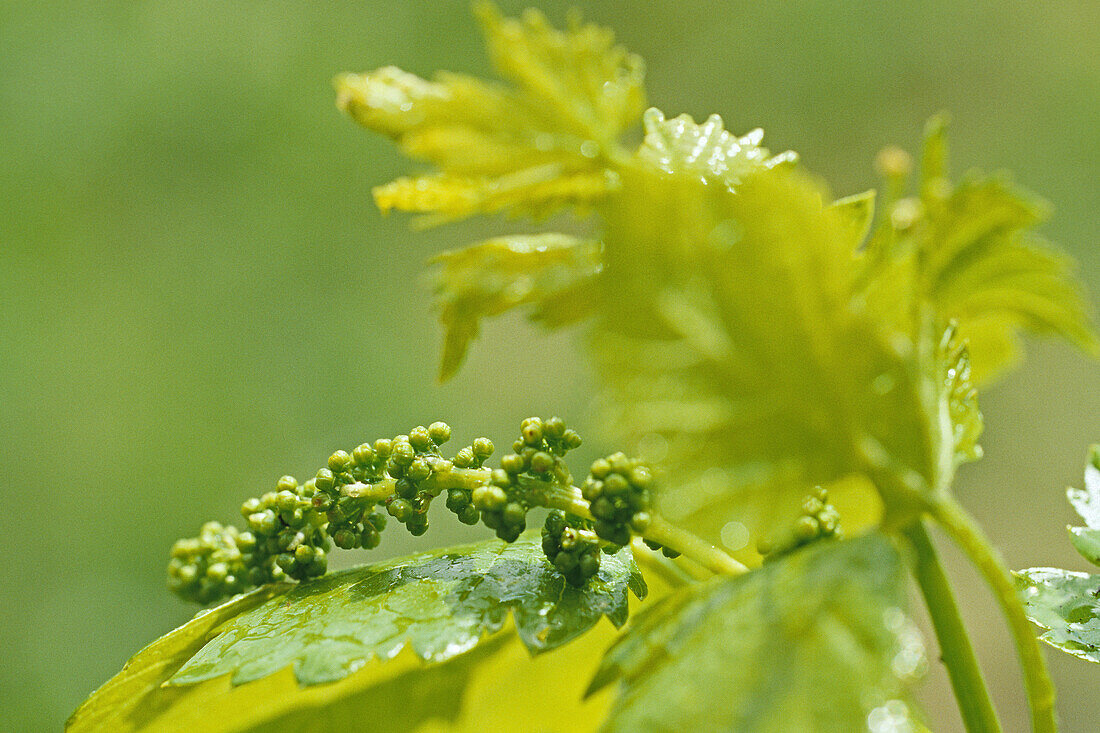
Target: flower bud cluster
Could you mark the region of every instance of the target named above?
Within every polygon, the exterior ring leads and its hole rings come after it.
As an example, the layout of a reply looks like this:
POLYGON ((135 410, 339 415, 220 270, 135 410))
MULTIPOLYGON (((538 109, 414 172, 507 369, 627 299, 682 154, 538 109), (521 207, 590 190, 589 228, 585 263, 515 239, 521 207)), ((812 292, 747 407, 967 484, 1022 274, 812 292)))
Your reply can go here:
POLYGON ((649 526, 651 518, 648 512, 651 501, 652 476, 648 468, 637 459, 631 459, 621 452, 597 460, 592 464, 589 476, 582 487, 582 494, 590 503, 590 510, 595 520, 594 531, 606 541, 620 547, 628 545, 632 533, 639 534, 649 526))
POLYGON ((526 528, 526 515, 530 508, 529 487, 525 482, 557 483, 568 487, 573 479, 563 458, 571 450, 580 446, 582 441, 578 433, 566 427, 564 421, 556 417, 545 420, 532 416, 521 423, 521 437, 513 443, 513 452, 500 460, 500 468, 492 472, 490 485, 477 488, 471 495, 472 504, 480 511, 483 523, 495 531, 498 537, 508 542, 514 542, 526 528))
POLYGON ((571 518, 559 510, 553 510, 547 515, 542 532, 542 548, 547 558, 562 574, 569 583, 575 586, 582 586, 599 571, 601 552, 600 538, 591 530, 583 526, 584 522, 575 518, 571 518))
POLYGON ((822 539, 839 538, 841 534, 839 513, 834 506, 828 503, 828 491, 822 487, 816 487, 811 494, 803 499, 801 515, 796 521, 792 532, 781 542, 774 544, 764 541, 759 542, 757 548, 759 553, 769 558, 777 557, 803 546, 822 539))
POLYGON ((168 570, 168 585, 171 591, 189 601, 206 604, 242 591, 252 586, 281 579, 283 572, 269 563, 256 561, 257 557, 265 554, 257 545, 256 537, 249 531, 242 532, 233 526, 224 526, 217 522, 208 522, 202 527, 198 537, 179 540, 173 545, 168 570))

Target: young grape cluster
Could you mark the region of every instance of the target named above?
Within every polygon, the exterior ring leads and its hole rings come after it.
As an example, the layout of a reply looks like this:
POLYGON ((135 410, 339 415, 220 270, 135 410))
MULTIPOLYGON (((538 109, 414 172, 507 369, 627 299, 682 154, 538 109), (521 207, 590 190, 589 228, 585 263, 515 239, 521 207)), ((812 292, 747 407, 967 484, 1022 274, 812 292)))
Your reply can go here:
POLYGON ((553 510, 547 515, 542 532, 542 548, 547 558, 562 574, 569 583, 576 586, 583 586, 589 578, 597 574, 600 566, 601 542, 596 533, 581 526, 572 526, 578 523, 576 518, 570 519, 562 510, 553 510))
POLYGON ((480 511, 483 523, 495 531, 498 537, 512 543, 526 530, 526 515, 531 507, 530 482, 556 483, 568 487, 573 479, 563 459, 569 451, 580 446, 582 441, 576 431, 567 428, 560 418, 541 419, 532 416, 521 423, 521 437, 513 443, 513 452, 501 459, 499 468, 492 472, 490 485, 479 488, 472 493, 472 504, 480 511))
POLYGON ((794 524, 793 531, 781 541, 774 544, 763 540, 758 543, 758 552, 768 558, 779 557, 798 548, 821 539, 839 538, 841 534, 839 513, 834 506, 828 503, 828 491, 820 486, 802 500, 801 514, 794 524))
POLYGON ((451 438, 451 427, 441 422, 416 427, 407 433, 333 453, 315 476, 301 483, 289 475, 279 479, 274 490, 246 501, 241 507, 247 530, 211 523, 204 525, 199 537, 178 541, 173 548, 169 568, 169 588, 186 599, 206 604, 261 584, 283 579, 304 580, 325 574, 331 547, 371 549, 377 547, 390 516, 416 536, 428 529, 428 509, 433 499, 444 493, 447 508, 466 524, 484 523, 506 542, 514 542, 527 529, 527 514, 536 505, 552 508, 542 532, 545 555, 570 583, 581 585, 598 572, 601 552, 615 553, 650 524, 648 511, 652 479, 646 467, 620 453, 596 461, 582 490, 575 489, 564 456, 582 444, 580 436, 559 418, 541 419, 533 416, 521 423, 521 435, 495 470, 484 466, 495 450, 489 439, 480 437, 447 459, 440 448, 451 438))
POLYGON ((632 533, 641 533, 648 527, 651 520, 648 510, 651 502, 650 492, 653 482, 649 469, 637 459, 631 459, 621 452, 595 461, 591 467, 589 476, 582 487, 583 497, 590 502, 590 510, 595 520, 594 529, 597 535, 608 542, 620 547, 629 543, 632 533))

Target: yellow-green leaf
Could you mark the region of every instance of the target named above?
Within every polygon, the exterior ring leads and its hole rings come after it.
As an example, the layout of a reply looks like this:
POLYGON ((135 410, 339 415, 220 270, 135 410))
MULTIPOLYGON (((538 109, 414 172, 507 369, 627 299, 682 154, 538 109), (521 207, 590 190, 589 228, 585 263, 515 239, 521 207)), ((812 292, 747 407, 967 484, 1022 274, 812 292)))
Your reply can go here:
MULTIPOLYGON (((882 462, 916 476, 926 489, 936 484, 939 461, 937 406, 931 393, 939 371, 920 368, 914 334, 896 334, 882 324, 861 297, 856 239, 845 206, 831 207, 816 184, 791 166, 770 166, 762 155, 733 191, 726 176, 716 185, 689 160, 686 174, 652 163, 644 155, 635 168, 622 171, 623 187, 601 207, 606 223, 601 317, 591 344, 608 391, 604 400, 609 421, 620 441, 663 446, 665 475, 658 503, 663 515, 717 542, 729 521, 746 525, 754 538, 787 529, 799 513, 803 497, 815 486, 866 473, 882 462)), ((687 137, 716 139, 720 135, 693 131, 687 137)))
POLYGON ((499 315, 515 308, 527 307, 531 318, 551 327, 557 327, 575 322, 589 315, 596 303, 595 282, 602 267, 599 242, 558 234, 539 234, 496 238, 462 249, 442 253, 432 260, 441 267, 435 281, 437 307, 446 332, 440 371, 443 380, 452 376, 461 364, 470 343, 479 334, 481 318, 499 315))
POLYGON ((1074 276, 1072 260, 1043 241, 1033 230, 1047 218, 1048 204, 1019 189, 1004 177, 971 173, 955 186, 948 180, 946 120, 936 117, 929 125, 926 137, 920 201, 924 219, 913 227, 925 292, 943 321, 957 321, 960 338, 968 342, 975 384, 983 384, 1014 364, 1018 355, 1017 333, 1022 331, 1063 337, 1093 355, 1100 354, 1100 346, 1090 324, 1086 298, 1074 276))
POLYGON ((394 209, 430 214, 425 223, 431 224, 493 211, 540 218, 569 205, 583 211, 615 186, 615 177, 609 170, 611 160, 622 155, 618 140, 624 130, 636 123, 644 108, 643 67, 640 59, 617 46, 611 33, 573 17, 566 31, 554 30, 540 13, 529 11, 519 20, 503 18, 489 2, 477 7, 495 68, 510 84, 490 82, 456 74, 440 74, 430 81, 389 66, 366 74, 347 74, 337 77, 338 105, 362 125, 394 138, 408 155, 431 162, 439 169, 436 173, 401 179, 375 190, 376 201, 383 211, 394 209))

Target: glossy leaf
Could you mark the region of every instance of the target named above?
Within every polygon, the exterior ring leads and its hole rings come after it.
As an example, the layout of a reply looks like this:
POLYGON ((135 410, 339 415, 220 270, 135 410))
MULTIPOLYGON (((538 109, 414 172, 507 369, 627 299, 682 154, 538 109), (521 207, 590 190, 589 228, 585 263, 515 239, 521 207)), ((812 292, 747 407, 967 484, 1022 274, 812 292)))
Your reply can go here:
POLYGON ((1100 575, 1093 575, 1054 568, 1033 568, 1017 572, 1017 584, 1029 618, 1045 630, 1040 639, 1061 650, 1088 661, 1100 662, 1100 581, 1100 575))
POLYGON ((1089 451, 1089 455, 1084 474, 1084 489, 1067 488, 1067 498, 1087 524, 1085 527, 1067 527, 1071 542, 1080 554, 1091 563, 1100 566, 1100 445, 1093 445, 1089 451))
POLYGON ((1093 445, 1090 449, 1084 476, 1084 489, 1067 488, 1067 496, 1069 501, 1085 521, 1087 527, 1094 529, 1100 529, 1100 445, 1093 445))
POLYGON ((876 195, 874 189, 836 200, 831 205, 841 216, 846 223, 852 248, 857 249, 862 246, 870 231, 874 215, 876 195))
MULTIPOLYGON (((1023 570, 1016 573, 1018 587, 1029 618, 1045 630, 1040 639, 1075 656, 1100 663, 1100 576, 1053 568, 1040 567, 1023 570)), ((1100 444, 1090 447, 1084 478, 1084 489, 1067 488, 1067 498, 1086 522, 1086 527, 1067 527, 1071 542, 1083 558, 1096 565, 1100 565, 1100 444)))
POLYGON ((773 158, 768 150, 759 146, 764 131, 756 129, 739 138, 725 130, 721 117, 712 114, 703 124, 698 124, 687 114, 669 120, 658 109, 648 109, 643 118, 645 136, 643 144, 637 154, 640 159, 667 173, 681 175, 691 175, 719 181, 733 191, 746 177, 757 171, 797 161, 797 156, 789 151, 773 158))
POLYGON ((447 251, 432 260, 441 267, 436 278, 436 302, 446 333, 441 364, 441 379, 448 379, 460 366, 470 342, 479 334, 481 318, 499 315, 517 307, 528 307, 531 318, 555 327, 574 322, 590 314, 595 304, 594 283, 602 267, 599 242, 557 234, 541 234, 498 238, 459 250, 447 251))
MULTIPOLYGON (((268 586, 203 613, 136 655, 119 675, 94 694, 70 719, 71 730, 193 729, 231 731, 246 730, 346 729, 361 724, 365 706, 394 730, 414 730, 433 720, 456 722, 470 712, 463 707, 471 680, 492 679, 493 669, 524 669, 513 649, 525 648, 523 657, 556 649, 591 629, 604 614, 617 626, 626 621, 628 588, 642 596, 647 591, 628 551, 604 557, 600 574, 582 590, 569 585, 543 560, 537 537, 528 534, 512 545, 494 541, 355 568, 296 586, 268 586)), ((606 630, 567 657, 585 653, 591 660, 609 641, 606 630)), ((577 680, 571 699, 558 698, 558 707, 576 706, 583 681, 577 680)))
POLYGON ((896 548, 882 535, 874 534, 850 541, 820 542, 769 563, 747 575, 689 587, 637 616, 628 633, 610 649, 590 689, 598 689, 621 678, 620 692, 605 729, 609 731, 670 730, 806 731, 871 730, 911 730, 916 727, 915 710, 906 693, 907 686, 927 665, 917 631, 903 612, 905 577, 896 548))
POLYGON ((617 140, 624 130, 636 123, 644 108, 643 65, 638 58, 615 45, 613 34, 572 17, 568 30, 555 30, 537 11, 529 11, 520 19, 505 19, 490 3, 482 3, 477 7, 495 68, 512 84, 502 84, 454 74, 440 74, 430 81, 389 66, 366 74, 348 74, 337 78, 338 105, 364 126, 394 138, 409 155, 434 163, 440 172, 396 181, 375 189, 376 201, 383 211, 394 209, 432 214, 428 224, 498 211, 541 217, 568 205, 583 210, 606 194, 616 181, 607 169, 610 159, 620 154, 617 140))
POLYGON ((1095 565, 1100 566, 1100 529, 1096 529, 1080 527, 1067 527, 1071 543, 1084 558, 1095 565))
POLYGON ((170 679, 171 684, 191 684, 231 673, 234 684, 243 684, 291 666, 300 684, 309 685, 334 681, 349 675, 372 658, 389 659, 408 646, 424 661, 440 662, 474 648, 485 634, 499 631, 511 613, 520 638, 533 654, 552 649, 580 636, 606 615, 617 627, 627 621, 627 587, 644 596, 644 586, 628 550, 604 559, 599 575, 582 588, 571 587, 544 558, 537 534, 532 533, 511 544, 493 541, 453 549, 420 553, 404 558, 338 572, 297 586, 283 595, 225 623, 214 638, 170 679))

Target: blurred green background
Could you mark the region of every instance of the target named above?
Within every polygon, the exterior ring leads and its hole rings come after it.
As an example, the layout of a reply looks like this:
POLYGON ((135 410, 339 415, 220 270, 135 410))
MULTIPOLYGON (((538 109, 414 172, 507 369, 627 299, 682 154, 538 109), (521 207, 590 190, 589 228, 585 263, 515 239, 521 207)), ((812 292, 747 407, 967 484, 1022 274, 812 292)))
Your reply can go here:
MULTIPOLYGON (((591 422, 588 372, 568 333, 546 337, 515 318, 492 324, 457 380, 443 387, 434 382, 439 339, 420 268, 428 254, 478 237, 483 229, 469 224, 413 235, 402 217, 381 218, 371 205, 370 188, 406 169, 393 147, 342 118, 333 106, 332 75, 393 63, 423 75, 442 68, 481 73, 488 69, 465 2, 236 2, 197 0, 62 2, 0 2, 0 522, 0 729, 55 730, 77 704, 139 648, 194 612, 166 594, 163 571, 168 546, 209 518, 234 519, 240 502, 287 472, 305 475, 333 449, 443 417, 464 441, 481 432, 504 440, 527 414, 558 412, 581 426, 591 422)), ((772 150, 795 149, 843 195, 875 185, 870 163, 879 147, 895 141, 913 150, 924 118, 943 108, 952 110, 955 167, 1007 168, 1057 206, 1046 233, 1077 256, 1090 291, 1100 294, 1100 250, 1094 228, 1100 200, 1100 5, 1095 0, 895 3, 613 1, 576 3, 648 60, 651 101, 670 114, 719 112, 735 132, 762 125, 772 150)), ((1100 440, 1100 368, 1059 345, 1035 345, 1025 368, 985 395, 987 460, 966 469, 958 492, 1015 566, 1056 565, 1085 570, 1063 537, 1071 514, 1061 488, 1079 480, 1087 443, 1100 440)), ((1007 730, 1023 730, 1025 707, 1010 645, 998 614, 977 579, 948 551, 1007 730)), ((1100 710, 1100 669, 1050 652, 1066 731, 1090 731, 1100 710)), ((923 695, 939 730, 960 730, 943 674, 935 668, 923 695)), ((440 521, 424 540, 439 545, 476 532, 440 521)), ((382 553, 405 551, 411 538, 388 532, 382 553)), ((566 3, 539 3, 560 22, 566 3)))

